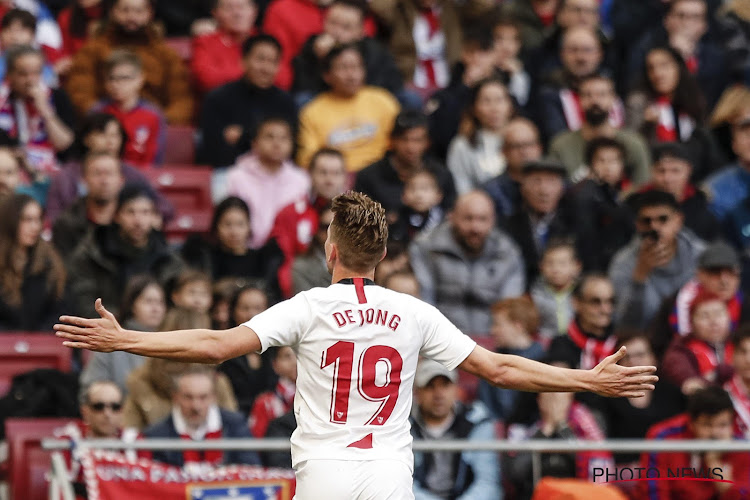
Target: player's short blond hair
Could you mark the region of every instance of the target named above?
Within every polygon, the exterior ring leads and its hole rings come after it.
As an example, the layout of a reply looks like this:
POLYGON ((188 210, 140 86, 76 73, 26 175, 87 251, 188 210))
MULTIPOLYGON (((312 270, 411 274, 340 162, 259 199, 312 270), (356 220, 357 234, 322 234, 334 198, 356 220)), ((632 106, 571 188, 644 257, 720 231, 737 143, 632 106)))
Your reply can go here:
POLYGON ((334 217, 330 227, 332 241, 336 244, 340 261, 348 269, 359 272, 366 272, 375 268, 384 255, 388 238, 388 226, 384 209, 379 203, 362 193, 350 191, 334 198, 331 207, 334 217))

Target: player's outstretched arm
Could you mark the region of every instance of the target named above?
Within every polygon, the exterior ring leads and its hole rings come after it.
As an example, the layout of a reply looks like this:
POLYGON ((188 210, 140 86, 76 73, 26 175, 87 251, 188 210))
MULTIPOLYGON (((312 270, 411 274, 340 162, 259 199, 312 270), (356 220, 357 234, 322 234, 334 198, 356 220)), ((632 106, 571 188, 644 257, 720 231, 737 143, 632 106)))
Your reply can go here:
POLYGON ((647 391, 655 389, 653 384, 659 379, 654 375, 656 367, 650 366, 628 367, 621 366, 616 363, 626 354, 625 346, 590 370, 566 369, 545 364, 518 356, 493 353, 478 345, 459 368, 486 379, 491 383, 499 387, 531 392, 582 392, 587 391, 610 397, 641 397, 647 391))
POLYGON ((64 339, 63 346, 101 352, 124 351, 145 356, 162 358, 186 362, 210 363, 215 364, 240 355, 261 350, 260 340, 253 330, 244 326, 239 326, 223 331, 200 329, 159 332, 141 332, 123 329, 112 313, 103 306, 101 299, 97 299, 95 306, 100 318, 92 319, 70 316, 60 316, 60 323, 54 326, 57 336, 64 339))

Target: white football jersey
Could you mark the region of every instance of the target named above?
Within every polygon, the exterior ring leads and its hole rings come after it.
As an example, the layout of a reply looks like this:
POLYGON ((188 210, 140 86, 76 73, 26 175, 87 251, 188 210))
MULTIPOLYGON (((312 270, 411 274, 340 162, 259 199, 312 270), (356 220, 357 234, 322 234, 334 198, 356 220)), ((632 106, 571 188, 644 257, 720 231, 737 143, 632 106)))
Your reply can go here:
POLYGON ((361 460, 392 459, 403 461, 413 468, 412 441, 408 419, 412 408, 412 387, 420 354, 435 360, 453 370, 470 355, 477 343, 462 333, 434 307, 408 295, 395 292, 375 285, 369 280, 354 277, 325 288, 316 288, 299 294, 270 308, 244 324, 256 332, 260 339, 263 351, 272 346, 290 346, 297 352, 298 376, 294 405, 297 427, 291 438, 293 466, 310 459, 361 460))

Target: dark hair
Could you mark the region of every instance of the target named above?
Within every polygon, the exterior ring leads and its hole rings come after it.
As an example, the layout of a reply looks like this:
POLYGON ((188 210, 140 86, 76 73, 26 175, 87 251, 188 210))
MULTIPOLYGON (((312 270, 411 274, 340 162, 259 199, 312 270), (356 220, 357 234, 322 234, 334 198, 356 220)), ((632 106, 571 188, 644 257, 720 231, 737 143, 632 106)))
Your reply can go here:
POLYGON ((477 146, 478 131, 483 127, 475 112, 475 107, 481 93, 484 88, 490 85, 497 85, 501 86, 510 104, 511 110, 507 120, 512 119, 515 114, 515 102, 503 80, 497 76, 491 76, 478 81, 471 89, 468 104, 464 110, 462 124, 462 129, 461 133, 466 137, 472 146, 477 146))
POLYGON ((733 333, 731 341, 735 348, 738 348, 744 340, 750 339, 750 323, 745 323, 740 325, 738 329, 733 333))
POLYGON ((237 209, 242 211, 247 217, 249 221, 251 217, 250 210, 246 202, 237 196, 230 196, 221 201, 215 208, 212 218, 210 229, 210 233, 214 239, 218 239, 218 231, 217 231, 219 222, 226 212, 232 209, 237 209))
POLYGON ((326 54, 321 62, 321 68, 324 74, 330 71, 335 60, 346 51, 356 51, 363 59, 362 52, 357 43, 353 42, 354 43, 340 44, 335 46, 326 54))
POLYGON ((342 153, 338 150, 333 148, 327 147, 323 147, 315 152, 312 156, 309 162, 308 167, 308 171, 311 172, 314 170, 318 159, 324 156, 333 156, 339 159, 343 164, 346 169, 346 161, 342 153))
POLYGON ((666 157, 680 160, 688 163, 692 168, 693 164, 690 155, 686 147, 682 143, 676 142, 662 142, 653 146, 652 151, 652 163, 656 163, 666 157))
POLYGON ((260 120, 255 126, 252 132, 252 136, 251 140, 255 140, 258 136, 261 129, 268 125, 273 124, 282 124, 287 127, 291 135, 293 132, 292 126, 289 121, 285 118, 280 116, 267 116, 260 120))
POLYGON ((243 294, 249 291, 257 291, 263 294, 266 298, 267 302, 269 302, 269 294, 261 282, 257 281, 255 282, 246 284, 235 290, 229 302, 230 323, 236 323, 234 314, 239 300, 243 294))
POLYGON ((269 44, 274 46, 278 52, 280 57, 282 51, 282 47, 279 41, 274 37, 268 34, 260 34, 249 37, 243 44, 242 47, 242 58, 246 57, 257 45, 265 43, 269 44))
POLYGON ((606 274, 599 272, 589 272, 582 275, 578 281, 573 289, 572 294, 575 298, 580 299, 583 297, 583 292, 587 284, 592 281, 605 281, 612 284, 611 279, 606 274))
POLYGON ((110 75, 114 69, 122 65, 130 66, 136 68, 139 72, 143 72, 143 66, 141 58, 136 53, 126 50, 115 50, 104 60, 104 69, 105 75, 110 75))
POLYGON ((626 151, 624 145, 618 140, 610 137, 602 136, 600 137, 595 137, 588 142, 586 146, 585 157, 586 165, 591 166, 595 155, 602 149, 616 149, 618 152, 622 161, 624 162, 626 151))
POLYGON ((644 87, 649 96, 653 99, 659 97, 650 80, 648 74, 648 56, 656 51, 662 51, 669 55, 678 68, 678 80, 677 85, 673 93, 672 105, 676 113, 685 113, 698 123, 701 123, 705 114, 706 105, 705 98, 696 79, 690 72, 681 54, 675 49, 668 45, 659 45, 649 49, 644 60, 643 71, 644 87))
POLYGON ((9 73, 15 69, 15 65, 20 58, 30 55, 38 56, 43 61, 45 60, 42 51, 29 45, 21 45, 19 46, 12 47, 6 51, 6 72, 9 73))
POLYGON ((396 117, 390 134, 391 138, 399 138, 406 134, 408 131, 419 128, 424 128, 425 130, 429 130, 429 121, 426 115, 422 112, 418 110, 406 110, 399 113, 396 117))
POLYGON ((576 261, 580 261, 577 248, 574 239, 570 237, 554 237, 549 240, 542 253, 541 258, 543 259, 550 252, 563 249, 568 250, 572 253, 573 257, 576 261))
POLYGON ((335 5, 338 5, 358 10, 360 14, 363 22, 367 12, 367 5, 359 0, 333 0, 330 5, 329 8, 335 5))
POLYGON ((150 200, 155 207, 156 203, 156 197, 152 189, 148 186, 137 183, 127 183, 120 191, 117 201, 116 212, 118 212, 128 203, 134 200, 142 198, 150 200))
POLYGON ((0 21, 0 30, 3 30, 15 23, 20 23, 22 27, 35 33, 37 22, 36 17, 31 13, 25 10, 17 8, 12 8, 4 15, 0 21))
POLYGON ((410 173, 404 182, 404 188, 412 180, 419 176, 426 176, 431 180, 438 192, 442 193, 442 190, 440 186, 439 180, 435 172, 429 169, 425 168, 421 168, 410 173))
POLYGON ((134 317, 133 308, 136 301, 146 289, 151 286, 157 286, 164 294, 164 289, 157 279, 153 276, 148 274, 140 274, 130 278, 124 288, 119 318, 120 323, 124 323, 134 317))
POLYGON ((584 85, 589 82, 596 81, 600 81, 607 82, 610 86, 614 94, 616 94, 615 85, 613 80, 608 76, 600 72, 596 72, 580 78, 578 86, 579 89, 584 85))
POLYGON ((470 26, 463 32, 462 45, 462 49, 475 48, 484 51, 488 51, 492 49, 494 45, 494 40, 491 27, 484 23, 480 23, 477 25, 470 26))
POLYGON ((81 164, 81 175, 84 176, 91 162, 92 162, 100 158, 111 158, 116 162, 121 174, 122 170, 120 159, 108 153, 99 151, 93 151, 86 154, 81 164))
POLYGON ((123 126, 115 116, 109 113, 99 112, 94 112, 85 116, 82 120, 76 135, 75 141, 72 148, 74 158, 82 159, 90 152, 85 143, 86 138, 93 132, 101 133, 105 131, 108 125, 112 122, 116 123, 122 137, 122 142, 120 147, 119 156, 122 157, 128 137, 126 132, 123 126))
POLYGON ((615 331, 615 335, 617 342, 614 350, 617 350, 627 343, 637 339, 640 339, 646 342, 652 353, 654 352, 653 342, 647 333, 640 329, 632 328, 623 328, 615 331))
POLYGON ((506 15, 503 13, 499 13, 501 14, 496 15, 490 24, 491 24, 491 31, 494 39, 494 31, 501 27, 511 27, 517 31, 517 36, 520 40, 521 36, 521 26, 519 22, 512 16, 506 15))
MULTIPOLYGON (((89 23, 92 19, 88 18, 86 10, 79 5, 79 2, 74 0, 71 5, 70 26, 69 28, 70 34, 77 38, 84 38, 88 35, 89 23)), ((100 18, 94 20, 98 21, 106 19, 107 14, 111 9, 114 2, 113 0, 102 0, 101 13, 100 18)))
POLYGON ((688 397, 687 402, 687 413, 692 421, 703 415, 714 416, 726 411, 734 411, 733 403, 728 393, 723 389, 719 387, 707 387, 698 390, 688 397))
POLYGON ((658 190, 649 190, 638 194, 635 200, 635 212, 639 213, 642 209, 660 206, 666 206, 671 208, 678 212, 681 212, 681 206, 674 196, 670 193, 658 190))

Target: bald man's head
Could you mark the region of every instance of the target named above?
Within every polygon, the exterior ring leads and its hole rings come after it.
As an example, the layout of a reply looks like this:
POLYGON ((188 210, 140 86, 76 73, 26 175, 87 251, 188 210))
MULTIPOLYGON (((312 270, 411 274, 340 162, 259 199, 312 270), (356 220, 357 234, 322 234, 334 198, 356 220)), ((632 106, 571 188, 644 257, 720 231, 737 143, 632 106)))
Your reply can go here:
POLYGON ((566 30, 563 35, 561 47, 561 59, 564 67, 569 73, 575 77, 580 78, 590 75, 596 72, 601 64, 603 56, 601 42, 596 32, 590 28, 582 27, 576 27, 566 30))
POLYGON ((454 235, 458 243, 469 253, 478 254, 482 252, 486 241, 495 223, 495 214, 493 201, 485 192, 476 190, 466 193, 460 196, 456 202, 454 210, 450 217, 454 235))

